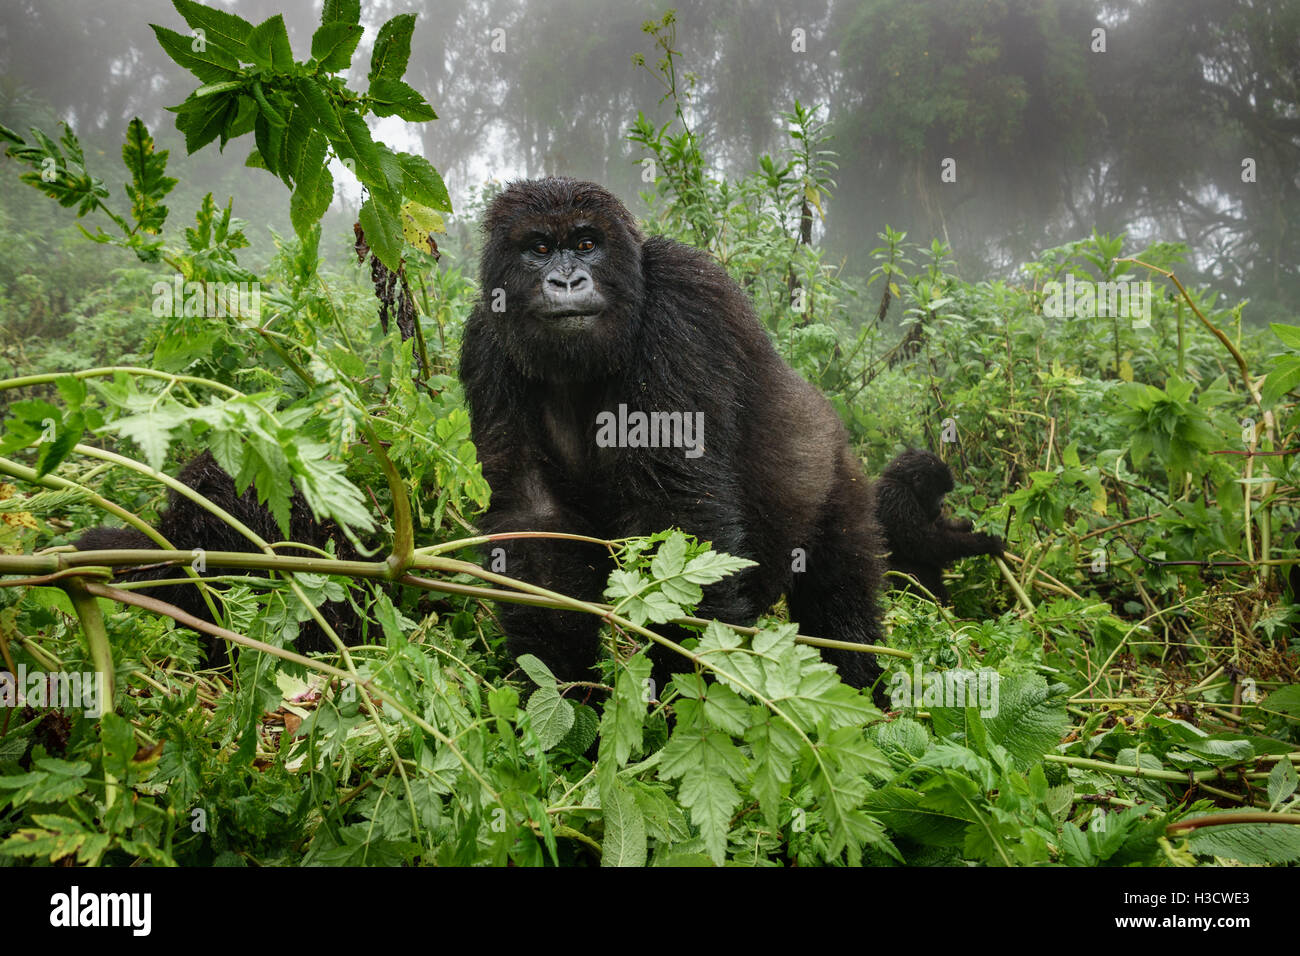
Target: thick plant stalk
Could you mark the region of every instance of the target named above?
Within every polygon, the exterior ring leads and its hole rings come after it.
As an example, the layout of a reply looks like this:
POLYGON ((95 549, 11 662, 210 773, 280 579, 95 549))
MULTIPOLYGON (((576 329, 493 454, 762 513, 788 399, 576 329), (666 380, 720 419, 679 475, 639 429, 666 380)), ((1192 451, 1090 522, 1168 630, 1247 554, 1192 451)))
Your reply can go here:
MULTIPOLYGON (((70 576, 63 580, 62 587, 71 600, 88 643, 92 661, 97 672, 101 675, 104 699, 101 703, 101 711, 105 713, 114 710, 115 694, 114 669, 111 650, 102 614, 95 598, 87 589, 80 577, 70 576)), ((117 778, 105 770, 105 808, 109 809, 114 805, 119 788, 117 778)))
POLYGON ((89 593, 80 577, 69 576, 62 581, 62 587, 71 600, 88 643, 91 659, 97 672, 103 675, 106 710, 112 710, 115 697, 115 681, 112 654, 102 614, 94 596, 89 593))

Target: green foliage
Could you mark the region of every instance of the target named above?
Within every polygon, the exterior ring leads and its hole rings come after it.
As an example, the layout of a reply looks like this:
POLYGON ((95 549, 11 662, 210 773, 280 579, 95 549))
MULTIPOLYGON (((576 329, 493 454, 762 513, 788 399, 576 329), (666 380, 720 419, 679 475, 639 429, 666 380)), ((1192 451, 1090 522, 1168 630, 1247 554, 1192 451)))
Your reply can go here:
POLYGON ((333 198, 333 178, 326 161, 329 154, 343 162, 369 192, 359 214, 370 247, 389 269, 398 270, 402 256, 403 204, 408 201, 447 213, 452 209, 439 173, 422 157, 396 152, 373 138, 363 118, 369 112, 420 123, 437 117, 422 95, 402 81, 409 59, 415 14, 398 14, 381 27, 374 46, 366 93, 348 89, 338 75, 348 70, 364 28, 359 25, 359 5, 325 4, 307 61, 295 61, 282 15, 277 14, 255 26, 236 15, 187 0, 173 0, 192 32, 190 38, 162 26, 152 25, 159 43, 172 59, 203 83, 174 112, 190 154, 218 138, 223 149, 228 141, 253 132, 256 146, 246 163, 275 174, 292 190, 291 219, 299 237, 308 236, 333 198))
MULTIPOLYGON (((184 230, 167 237, 167 166, 140 121, 130 123, 123 152, 130 214, 119 216, 70 129, 59 140, 1 130, 23 180, 83 216, 98 215, 118 228, 99 242, 132 250, 105 312, 135 330, 148 325, 149 367, 104 367, 0 379, 0 547, 5 561, 44 561, 36 552, 102 522, 106 504, 149 521, 163 505, 154 471, 206 447, 287 526, 288 498, 295 489, 315 510, 377 543, 385 561, 403 497, 412 501, 411 587, 362 585, 322 562, 274 579, 230 572, 218 597, 223 624, 277 650, 324 599, 353 601, 365 617, 366 641, 303 663, 249 650, 220 674, 199 669, 198 639, 157 617, 101 601, 119 689, 103 712, 24 687, 0 734, 0 858, 41 865, 1187 865, 1300 859, 1291 826, 1222 816, 1236 810, 1296 814, 1300 686, 1295 684, 1296 617, 1282 587, 1297 559, 1300 332, 1281 324, 1258 335, 1211 294, 1153 295, 1147 325, 1093 312, 1049 314, 1045 284, 1111 281, 1144 268, 1127 260, 1124 237, 1098 234, 1037 255, 1018 282, 967 282, 942 241, 914 244, 887 225, 867 276, 848 277, 822 259, 820 215, 834 204, 833 157, 821 111, 798 103, 782 119, 790 144, 736 181, 719 178, 686 123, 690 76, 682 71, 670 16, 646 26, 662 57, 653 70, 677 105, 666 128, 638 119, 630 135, 653 158, 652 231, 665 231, 709 248, 747 290, 775 345, 842 415, 872 474, 904 445, 933 445, 955 466, 950 506, 1008 539, 1006 568, 964 561, 952 576, 955 608, 907 595, 887 599, 889 709, 846 685, 778 607, 754 629, 692 619, 704 588, 749 565, 675 529, 609 544, 617 565, 597 606, 607 653, 599 681, 560 682, 538 658, 510 661, 471 566, 442 556, 483 541, 469 535, 488 494, 469 439, 469 420, 453 372, 463 321, 475 296, 459 269, 441 267, 403 227, 428 233, 451 207, 437 172, 418 156, 393 152, 369 137, 363 116, 433 117, 425 101, 404 84, 414 17, 396 16, 379 31, 364 95, 345 89, 361 30, 359 0, 326 0, 307 62, 294 61, 281 17, 256 24, 188 0, 175 1, 190 28, 205 39, 156 28, 159 41, 202 85, 177 109, 191 147, 253 132, 252 159, 293 188, 293 235, 264 270, 240 261, 248 240, 231 204, 205 196, 184 230), (329 156, 351 161, 370 194, 361 222, 376 250, 407 259, 429 361, 375 321, 369 271, 329 272, 321 251, 329 156), (209 314, 204 294, 219 283, 250 283, 261 293, 257 314, 209 314), (161 263, 172 308, 149 308, 131 288, 156 288, 161 263), (655 686, 649 645, 672 661, 667 687, 655 686), (96 456, 106 444, 137 457, 107 470, 96 456)), ((95 664, 63 591, 46 585, 0 588, 0 644, 30 673, 93 674, 95 664)), ((1172 271, 1183 250, 1159 242, 1131 258, 1172 271)), ((39 301, 38 284, 8 284, 5 304, 39 301)))

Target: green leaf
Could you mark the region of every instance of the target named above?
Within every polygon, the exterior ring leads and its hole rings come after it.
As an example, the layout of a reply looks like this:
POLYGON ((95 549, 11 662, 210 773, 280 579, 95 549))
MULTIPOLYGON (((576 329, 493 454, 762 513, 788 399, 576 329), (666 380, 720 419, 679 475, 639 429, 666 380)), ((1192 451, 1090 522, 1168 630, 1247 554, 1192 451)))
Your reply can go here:
POLYGON ((577 755, 584 755, 597 738, 599 731, 599 718, 594 710, 585 704, 577 703, 574 707, 575 718, 573 727, 559 745, 571 753, 577 755))
MULTIPOLYGON (((347 479, 345 464, 333 456, 333 449, 324 443, 299 440, 292 446, 299 488, 313 514, 319 518, 328 517, 357 531, 368 532, 375 526, 366 501, 359 489, 347 479)), ((251 471, 257 475, 259 493, 269 488, 267 471, 250 460, 251 471)), ((288 525, 286 520, 282 525, 287 534, 288 525)), ((287 518, 287 500, 285 513, 287 518)))
POLYGON ((271 104, 260 81, 255 81, 252 85, 252 93, 262 115, 270 125, 280 127, 284 126, 286 122, 283 113, 271 104))
POLYGON ((683 572, 685 579, 695 584, 712 584, 727 576, 757 565, 755 561, 714 551, 708 551, 693 558, 687 565, 683 572))
POLYGON ((427 207, 444 212, 452 212, 452 206, 447 189, 441 177, 433 166, 422 156, 400 151, 397 155, 402 173, 402 190, 403 196, 427 207))
POLYGON ((334 193, 333 177, 326 165, 326 141, 318 131, 313 131, 303 154, 304 161, 290 204, 290 217, 296 232, 300 237, 308 235, 330 206, 334 193))
POLYGON ((1207 826, 1195 829, 1189 837, 1189 847, 1198 855, 1232 859, 1248 864, 1285 864, 1300 861, 1300 825, 1274 824, 1228 824, 1217 826, 1207 826))
POLYGON ((513 688, 508 685, 492 689, 488 695, 489 710, 494 716, 512 721, 516 719, 519 700, 519 693, 513 688))
POLYGON ((646 784, 638 784, 634 792, 634 797, 642 814, 647 836, 663 843, 681 843, 689 839, 690 833, 685 814, 661 786, 646 784))
POLYGON ((745 757, 728 736, 717 731, 686 730, 679 724, 672 737, 660 752, 660 775, 667 779, 680 779, 679 802, 689 810, 692 822, 698 827, 710 858, 720 866, 725 860, 725 851, 731 818, 740 805, 740 795, 734 784, 745 778, 745 757))
POLYGON ((353 55, 363 32, 363 28, 357 24, 340 21, 322 22, 312 37, 311 53, 322 69, 331 72, 348 70, 353 55))
POLYGON ((610 785, 601 789, 601 802, 605 827, 605 835, 602 845, 601 867, 640 867, 645 865, 647 856, 646 830, 642 814, 632 793, 622 784, 615 779, 610 785))
POLYGON ((159 43, 167 54, 179 65, 188 70, 205 83, 217 83, 238 78, 240 66, 238 59, 215 44, 201 43, 195 38, 187 37, 167 28, 151 24, 159 43))
POLYGON ((305 109, 317 128, 332 140, 341 137, 343 132, 337 109, 323 87, 314 78, 302 76, 295 79, 298 95, 297 100, 305 109))
POLYGON ((545 687, 556 688, 558 681, 547 665, 534 655, 530 654, 519 655, 516 662, 519 666, 538 687, 545 687))
POLYGON ((156 470, 161 470, 166 461, 166 455, 176 429, 189 420, 189 415, 183 410, 173 407, 161 406, 152 410, 122 418, 106 427, 135 442, 143 454, 147 463, 156 470))
POLYGON ((1286 356, 1277 360, 1273 368, 1269 371, 1261 391, 1262 402, 1267 406, 1273 406, 1284 396, 1300 385, 1300 357, 1286 356))
POLYGON ((684 534, 674 531, 660 545, 650 565, 651 572, 656 580, 661 581, 680 575, 684 571, 687 542, 684 534))
POLYGON ((526 711, 532 718, 532 728, 538 739, 543 751, 550 750, 564 739, 573 726, 575 719, 573 705, 559 695, 554 686, 543 686, 534 691, 527 704, 526 711))
POLYGON ((110 774, 121 780, 126 780, 130 767, 130 763, 138 749, 133 728, 129 721, 110 710, 104 714, 100 722, 100 729, 103 752, 103 765, 105 772, 110 774))
POLYGON ((43 857, 52 862, 63 860, 75 853, 78 862, 93 865, 97 863, 113 839, 107 834, 100 834, 87 829, 80 822, 67 817, 48 814, 35 814, 32 819, 41 829, 27 828, 20 829, 0 845, 0 853, 12 856, 43 857))
POLYGON ((6 409, 5 430, 0 442, 0 454, 7 455, 14 451, 36 445, 49 436, 47 430, 49 426, 57 427, 61 419, 61 410, 41 398, 16 401, 6 409))
POLYGON ((285 110, 286 122, 277 163, 281 178, 286 179, 286 183, 296 185, 304 176, 304 158, 309 145, 316 153, 321 146, 327 148, 324 143, 324 134, 313 128, 307 110, 296 104, 289 104, 285 110))
MULTIPOLYGON (((750 707, 732 688, 720 683, 714 683, 706 687, 702 696, 702 717, 709 725, 735 736, 742 736, 750 724, 750 707)), ((687 675, 701 680, 697 675, 687 675)))
POLYGON ((255 122, 254 133, 257 152, 261 155, 264 166, 274 173, 281 174, 277 161, 283 149, 283 141, 285 134, 285 129, 283 125, 278 126, 272 123, 266 115, 259 115, 255 122))
POLYGON ((864 799, 864 810, 882 822, 894 834, 925 845, 955 847, 963 844, 968 826, 976 820, 976 814, 967 806, 961 810, 931 804, 924 793, 898 786, 892 786, 868 793, 864 799))
MULTIPOLYGON (((824 761, 814 765, 814 772, 811 779, 812 789, 828 825, 830 853, 835 856, 844 851, 851 866, 860 864, 862 845, 876 845, 898 859, 899 855, 885 835, 882 823, 864 814, 860 807, 865 798, 867 787, 862 777, 838 768, 826 766, 824 761)), ((858 728, 843 728, 843 732, 860 736, 858 728)), ((865 741, 861 741, 862 746, 868 746, 865 741)))
POLYGON ((58 803, 82 791, 86 786, 85 776, 90 772, 91 765, 84 761, 69 762, 55 758, 46 757, 35 760, 33 764, 34 769, 27 773, 10 776, 0 776, 0 795, 4 796, 0 806, 9 805, 17 807, 29 802, 38 803, 58 803))
POLYGON ((322 23, 341 22, 352 24, 359 24, 360 14, 360 0, 325 0, 322 12, 322 23))
POLYGON ((793 765, 802 743, 797 733, 784 721, 773 716, 761 723, 752 726, 745 732, 745 740, 750 744, 753 757, 753 777, 749 790, 758 800, 765 817, 775 825, 780 825, 778 814, 781 800, 787 794, 792 778, 793 765))
POLYGON ((641 747, 647 710, 645 691, 652 669, 651 661, 641 652, 621 665, 615 680, 615 691, 605 707, 600 726, 599 762, 602 766, 621 767, 625 765, 633 752, 641 747))
POLYGON ((170 109, 177 113, 176 125, 185 137, 187 153, 192 154, 225 132, 234 122, 238 108, 238 95, 219 94, 214 96, 199 98, 192 96, 179 106, 170 109))
POLYGON ((177 180, 164 175, 168 155, 168 151, 155 152, 154 143, 142 121, 137 117, 129 123, 122 156, 133 180, 125 188, 132 204, 131 212, 139 230, 152 234, 159 233, 169 210, 160 201, 176 184, 177 180))
POLYGON ((1250 741, 1234 734, 1225 734, 1206 737, 1186 744, 1186 750, 1207 759, 1213 764, 1228 765, 1243 762, 1255 756, 1255 751, 1250 741))
POLYGON ((77 411, 81 409, 89 393, 85 382, 70 374, 65 374, 56 379, 55 385, 58 392, 71 411, 77 411))
POLYGON ((401 80, 385 77, 377 77, 371 82, 368 93, 372 101, 372 106, 377 116, 384 117, 395 115, 407 121, 418 122, 433 120, 437 118, 434 111, 421 94, 401 80))
POLYGON ((366 239, 373 253, 391 270, 396 271, 401 261, 402 237, 402 228, 400 217, 393 214, 386 209, 378 207, 373 196, 362 205, 358 218, 366 239))
POLYGON ((254 98, 248 95, 244 85, 240 84, 239 92, 234 94, 236 104, 232 118, 223 131, 220 143, 222 150, 230 139, 238 138, 253 131, 254 125, 257 119, 261 114, 259 107, 254 98))
POLYGON ((409 60, 411 39, 416 19, 416 14, 400 14, 390 19, 381 27, 372 53, 371 66, 368 78, 372 83, 378 77, 400 79, 405 72, 409 60))
POLYGON ((1300 350, 1300 327, 1279 323, 1271 323, 1270 328, 1280 341, 1290 349, 1300 350))
POLYGON ((250 56, 255 64, 267 70, 280 73, 291 72, 295 65, 292 50, 282 14, 276 14, 252 29, 247 39, 247 46, 250 56))
MULTIPOLYGON (((331 139, 340 158, 350 158, 355 161, 353 170, 362 183, 369 188, 373 196, 377 193, 382 194, 382 199, 394 207, 394 219, 396 215, 397 198, 384 161, 384 153, 374 140, 364 120, 358 113, 346 112, 342 118, 342 131, 339 137, 331 139)), ((400 177, 400 168, 393 157, 394 172, 400 177)))
POLYGON ((1267 787, 1271 808, 1275 809, 1295 792, 1300 782, 1288 756, 1284 755, 1277 763, 1269 774, 1267 787))
POLYGON ((1040 761, 1043 754, 1053 751, 1067 731, 1069 721, 1064 702, 1039 674, 1021 674, 1001 677, 998 682, 996 714, 984 720, 989 742, 1001 745, 1010 753, 1017 768, 1023 770, 1040 761))
POLYGON ((862 726, 874 718, 879 719, 879 712, 863 694, 841 682, 835 669, 817 659, 814 651, 811 664, 800 677, 798 687, 793 693, 777 695, 773 698, 783 709, 797 717, 806 729, 824 722, 833 728, 852 726, 862 726))
POLYGON ((55 435, 52 441, 42 443, 37 458, 37 477, 43 477, 56 469, 74 449, 85 433, 85 420, 81 412, 67 415, 55 431, 55 435))
POLYGON ((1300 684, 1291 684, 1273 690, 1261 704, 1264 709, 1289 715, 1300 718, 1300 684))
POLYGON ((251 23, 232 13, 188 0, 173 0, 173 5, 193 31, 203 30, 208 42, 216 44, 234 56, 247 60, 249 56, 246 44, 253 27, 251 23))

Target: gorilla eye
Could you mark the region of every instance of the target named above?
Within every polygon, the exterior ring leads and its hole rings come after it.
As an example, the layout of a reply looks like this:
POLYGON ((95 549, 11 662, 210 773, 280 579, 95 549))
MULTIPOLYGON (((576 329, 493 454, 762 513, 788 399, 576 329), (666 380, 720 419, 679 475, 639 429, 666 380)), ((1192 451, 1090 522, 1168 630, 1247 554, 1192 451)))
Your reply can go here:
POLYGON ((592 251, 595 247, 595 241, 589 237, 579 240, 576 247, 578 251, 583 252, 592 251))
POLYGON ((532 246, 532 251, 537 254, 542 255, 549 255, 551 252, 550 244, 544 241, 537 241, 532 246))

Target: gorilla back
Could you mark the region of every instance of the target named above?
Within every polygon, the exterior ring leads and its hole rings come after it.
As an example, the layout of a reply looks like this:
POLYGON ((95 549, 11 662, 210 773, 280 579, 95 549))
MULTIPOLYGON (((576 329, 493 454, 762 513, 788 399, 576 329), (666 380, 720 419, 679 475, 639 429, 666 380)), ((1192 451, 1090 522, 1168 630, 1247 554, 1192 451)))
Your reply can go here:
MULTIPOLYGON (((675 525, 726 552, 756 560, 759 565, 707 588, 700 615, 748 624, 786 592, 792 617, 806 634, 865 644, 881 640, 876 597, 884 548, 876 525, 870 487, 830 404, 777 355, 743 292, 707 254, 662 237, 643 238, 627 208, 601 186, 564 179, 512 183, 488 207, 480 272, 481 299, 466 325, 460 367, 480 461, 493 494, 484 531, 565 531, 607 538, 649 534, 675 525)), ((589 680, 600 646, 595 616, 510 605, 500 609, 512 654, 533 653, 563 680, 589 680)), ((592 545, 544 539, 505 540, 506 574, 585 599, 598 600, 611 567, 606 552, 592 545)), ((870 653, 824 651, 848 683, 865 687, 881 673, 870 653)), ((671 656, 655 651, 657 687, 668 677, 671 656)))

